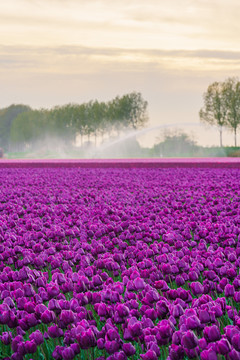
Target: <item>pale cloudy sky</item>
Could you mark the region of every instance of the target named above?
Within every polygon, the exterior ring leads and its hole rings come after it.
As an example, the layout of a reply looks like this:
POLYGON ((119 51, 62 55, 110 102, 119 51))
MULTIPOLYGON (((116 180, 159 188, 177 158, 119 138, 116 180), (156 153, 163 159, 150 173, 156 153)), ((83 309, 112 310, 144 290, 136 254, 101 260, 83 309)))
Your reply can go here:
MULTIPOLYGON (((228 76, 240 76, 240 5, 238 0, 147 0, 44 0, 0 0, 0 108, 15 103, 24 103, 36 108, 76 102, 80 103, 91 99, 108 100, 118 95, 133 91, 140 91, 149 104, 150 126, 174 123, 179 123, 179 129, 185 129, 183 123, 195 123, 196 127, 186 127, 186 131, 190 130, 201 144, 218 144, 218 136, 215 130, 197 128, 199 122, 198 113, 202 105, 202 95, 211 82, 225 80, 228 76)), ((224 139, 226 143, 233 143, 233 137, 225 132, 224 139)), ((144 142, 152 140, 156 133, 145 135, 144 142)))

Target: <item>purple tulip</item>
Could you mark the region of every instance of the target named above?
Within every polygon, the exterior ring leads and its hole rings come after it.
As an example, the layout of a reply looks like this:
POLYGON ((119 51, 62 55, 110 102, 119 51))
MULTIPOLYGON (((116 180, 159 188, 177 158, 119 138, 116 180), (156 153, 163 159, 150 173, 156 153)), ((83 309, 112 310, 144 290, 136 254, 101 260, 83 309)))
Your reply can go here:
POLYGON ((12 298, 8 296, 8 297, 5 298, 3 303, 8 305, 10 309, 11 307, 11 309, 15 308, 15 304, 12 298))
POLYGON ((206 310, 199 310, 199 320, 200 320, 202 324, 210 322, 210 315, 208 311, 206 310))
POLYGON ((105 344, 105 340, 102 338, 101 338, 97 340, 97 345, 98 349, 102 350, 103 348, 104 350, 105 344))
POLYGON ((162 321, 158 323, 158 327, 159 335, 160 335, 162 339, 168 339, 172 336, 173 330, 173 326, 171 322, 166 320, 162 320, 162 321))
POLYGON ((172 360, 178 360, 183 359, 184 355, 184 351, 182 347, 183 346, 175 345, 177 344, 172 344, 169 348, 169 358, 172 360))
POLYGON ((225 355, 231 351, 231 346, 228 340, 223 338, 217 342, 217 350, 219 354, 225 355))
POLYGON ((147 350, 153 350, 156 354, 158 358, 160 355, 160 348, 157 343, 156 341, 150 341, 147 345, 147 350))
POLYGON ((201 350, 205 350, 207 348, 208 344, 205 338, 201 338, 200 340, 199 338, 199 342, 198 345, 199 343, 199 347, 201 350))
POLYGON ((238 351, 240 351, 240 333, 238 333, 234 335, 231 340, 233 347, 238 351))
POLYGON ((240 301, 240 291, 236 292, 234 294, 234 299, 238 304, 240 301))
POLYGON ((46 287, 49 298, 53 298, 57 296, 58 294, 59 296, 60 291, 58 286, 57 285, 53 285, 51 286, 49 285, 46 287))
POLYGON ((153 309, 147 309, 145 312, 145 316, 153 321, 155 321, 157 318, 157 312, 153 309))
POLYGON ((228 354, 228 358, 231 360, 238 360, 240 359, 239 352, 234 349, 232 349, 228 354))
POLYGON ((202 350, 201 356, 201 360, 215 360, 219 359, 217 357, 217 353, 211 348, 203 351, 202 350))
POLYGON ((74 343, 70 345, 70 347, 74 352, 75 355, 78 355, 80 352, 80 347, 78 343, 74 343))
POLYGON ((81 348, 84 349, 88 349, 88 348, 96 346, 97 343, 96 340, 95 336, 92 330, 90 328, 85 331, 83 331, 78 337, 77 335, 77 339, 81 348))
POLYGON ((35 310, 35 304, 31 302, 28 302, 24 304, 24 310, 28 312, 29 313, 33 313, 35 310))
POLYGON ((233 297, 235 292, 234 286, 233 285, 227 284, 224 289, 225 296, 228 297, 233 297))
POLYGON ((228 340, 231 341, 233 337, 235 334, 239 334, 240 332, 240 330, 238 329, 239 328, 233 325, 227 325, 224 329, 224 331, 228 340))
POLYGON ((221 336, 219 328, 215 325, 207 327, 205 327, 203 332, 204 334, 204 336, 208 342, 217 342, 215 341, 220 340, 221 336))
POLYGON ((12 339, 12 333, 8 332, 3 332, 1 336, 0 334, 0 339, 3 344, 5 345, 9 345, 12 339))
POLYGON ((127 356, 131 356, 135 354, 136 352, 136 350, 134 346, 130 343, 124 343, 122 347, 123 349, 123 350, 127 356))
POLYGON ((137 291, 140 291, 144 289, 146 285, 143 279, 139 277, 135 278, 133 282, 134 286, 137 291))
POLYGON ((199 328, 201 324, 199 318, 195 315, 191 316, 187 317, 187 318, 185 322, 187 329, 191 329, 191 330, 199 328))
POLYGON ((157 302, 156 307, 157 314, 159 318, 163 318, 168 314, 169 310, 167 303, 165 301, 159 300, 161 301, 157 302))
POLYGON ((223 314, 222 308, 219 306, 212 306, 211 310, 214 312, 216 318, 221 317, 223 314))
POLYGON ((172 311, 171 311, 173 316, 176 318, 179 318, 184 312, 182 306, 179 304, 175 305, 174 304, 172 311))
POLYGON ((72 348, 70 347, 63 349, 62 354, 62 356, 63 360, 73 360, 75 356, 75 354, 72 348))
POLYGON ((104 317, 108 314, 107 307, 105 303, 100 303, 98 306, 97 310, 98 314, 100 317, 104 317))
POLYGON ((58 327, 59 326, 54 325, 52 327, 51 325, 48 329, 48 333, 50 337, 54 339, 59 337, 63 336, 63 330, 58 327))
POLYGON ((18 325, 18 320, 16 316, 13 312, 10 311, 9 314, 9 319, 7 323, 8 327, 12 329, 17 327, 18 325))
POLYGON ((38 318, 39 317, 40 317, 42 313, 46 310, 47 310, 47 307, 43 304, 38 304, 38 306, 37 304, 35 308, 35 312, 38 318))
POLYGON ((52 357, 56 360, 60 360, 62 359, 62 355, 63 349, 58 345, 57 345, 54 350, 52 354, 52 357))
POLYGON ((183 334, 182 332, 178 330, 179 331, 175 331, 173 334, 172 339, 172 343, 176 345, 180 345, 181 343, 182 336, 183 334))
POLYGON ((181 343, 183 347, 187 348, 188 349, 194 349, 198 344, 198 339, 196 335, 195 335, 193 331, 189 330, 182 336, 182 338, 181 343))
POLYGON ((118 334, 117 330, 113 329, 109 329, 106 334, 106 339, 110 340, 108 341, 112 341, 114 340, 119 341, 120 339, 119 332, 118 334))
POLYGON ((59 317, 60 321, 66 326, 69 325, 69 324, 74 322, 74 314, 72 310, 62 310, 62 311, 59 317))
POLYGON ((122 350, 114 354, 114 356, 115 360, 127 360, 127 357, 125 353, 124 354, 124 350, 123 352, 122 350))
POLYGON ((123 339, 127 341, 130 340, 132 340, 133 336, 131 334, 129 329, 127 328, 125 328, 123 336, 123 339))
POLYGON ((38 321, 35 315, 36 314, 28 314, 25 319, 29 327, 35 327, 38 323, 38 321))
POLYGON ((28 324, 26 319, 20 319, 18 322, 19 327, 24 331, 25 331, 29 330, 30 326, 28 324))
POLYGON ((162 291, 167 291, 169 288, 167 284, 164 280, 158 280, 160 281, 156 281, 155 284, 156 289, 160 289, 162 291))
POLYGON ((23 357, 26 353, 27 350, 32 351, 32 350, 34 351, 36 347, 36 346, 33 341, 33 347, 32 344, 27 344, 27 348, 26 349, 25 344, 27 343, 21 342, 20 341, 17 347, 17 355, 19 355, 19 357, 23 357))
POLYGON ((140 356, 142 359, 143 360, 157 360, 158 358, 158 357, 154 351, 153 350, 149 350, 144 354, 140 354, 140 356))
POLYGON ((34 341, 37 345, 41 345, 44 341, 44 339, 42 333, 38 330, 36 330, 36 331, 32 333, 29 335, 29 339, 34 341))
POLYGON ((53 322, 54 318, 55 320, 55 316, 54 312, 47 310, 45 310, 41 315, 41 321, 45 324, 47 324, 53 322))
POLYGON ((18 348, 19 343, 22 343, 23 341, 23 337, 21 335, 17 335, 12 341, 11 346, 14 352, 16 352, 18 348))
POLYGON ((23 287, 25 296, 30 297, 34 296, 35 292, 31 284, 24 284, 23 287))
POLYGON ((116 340, 110 341, 107 340, 105 343, 105 347, 106 351, 110 354, 112 354, 118 351, 120 347, 120 345, 119 341, 114 341, 116 340))
POLYGON ((121 318, 123 318, 129 315, 129 308, 123 304, 119 304, 116 306, 116 310, 118 314, 121 318))
POLYGON ((31 340, 32 341, 26 341, 24 345, 26 355, 27 354, 32 354, 36 352, 37 350, 37 346, 35 342, 36 341, 31 340))
POLYGON ((0 312, 0 324, 4 325, 8 323, 10 320, 10 311, 2 311, 4 312, 0 312))
POLYGON ((134 317, 133 317, 129 319, 128 324, 128 329, 132 337, 136 337, 139 336, 142 332, 142 326, 141 322, 140 322, 134 317))
POLYGON ((185 284, 185 280, 184 279, 181 275, 177 275, 175 281, 177 286, 179 287, 185 284))
POLYGON ((54 299, 50 299, 49 303, 48 304, 48 309, 54 311, 56 311, 56 313, 60 313, 61 312, 61 308, 58 300, 54 299))
POLYGON ((191 290, 193 294, 193 295, 197 296, 195 295, 200 295, 204 293, 204 289, 203 285, 199 282, 192 282, 190 286, 191 288, 191 290))

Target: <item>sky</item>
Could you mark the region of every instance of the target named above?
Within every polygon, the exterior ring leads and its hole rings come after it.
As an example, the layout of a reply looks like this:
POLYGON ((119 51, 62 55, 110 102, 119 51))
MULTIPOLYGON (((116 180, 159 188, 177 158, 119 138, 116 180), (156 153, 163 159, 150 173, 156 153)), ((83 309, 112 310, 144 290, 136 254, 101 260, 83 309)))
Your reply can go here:
MULTIPOLYGON (((0 108, 8 106, 13 103, 27 104, 34 108, 47 108, 68 103, 81 103, 94 99, 105 101, 133 91, 141 92, 144 99, 148 101, 149 127, 161 126, 173 124, 175 128, 191 133, 199 144, 208 145, 215 145, 219 143, 218 129, 199 126, 199 111, 203 104, 203 94, 213 81, 223 81, 228 77, 240 75, 240 8, 238 0, 153 0, 56 0, 9 0, 0 2, 0 108)), ((161 135, 161 130, 147 133, 139 139, 144 144, 150 144, 161 135)), ((223 140, 225 144, 233 144, 233 135, 228 131, 224 131, 223 140)))

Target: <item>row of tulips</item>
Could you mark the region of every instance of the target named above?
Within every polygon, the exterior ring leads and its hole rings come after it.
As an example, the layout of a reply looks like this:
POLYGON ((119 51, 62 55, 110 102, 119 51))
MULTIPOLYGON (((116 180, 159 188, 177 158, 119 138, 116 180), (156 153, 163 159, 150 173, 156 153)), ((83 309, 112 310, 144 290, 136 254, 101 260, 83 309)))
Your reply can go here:
POLYGON ((240 276, 239 271, 240 257, 240 192, 239 188, 240 172, 236 169, 58 169, 0 169, 0 359, 52 359, 61 360, 82 359, 115 360, 200 359, 205 360, 226 359, 231 360, 240 359, 240 276))

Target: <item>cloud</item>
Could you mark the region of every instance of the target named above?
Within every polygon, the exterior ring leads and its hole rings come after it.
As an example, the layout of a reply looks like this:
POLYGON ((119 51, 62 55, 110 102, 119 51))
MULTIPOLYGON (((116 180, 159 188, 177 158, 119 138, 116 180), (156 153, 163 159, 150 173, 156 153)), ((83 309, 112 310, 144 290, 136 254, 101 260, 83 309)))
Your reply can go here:
POLYGON ((109 71, 114 70, 116 66, 119 69, 132 69, 132 72, 137 65, 137 72, 141 69, 146 72, 146 67, 155 71, 160 68, 186 71, 193 69, 201 71, 201 70, 224 69, 231 65, 235 69, 239 70, 240 66, 240 51, 228 51, 201 49, 197 50, 175 50, 147 49, 141 48, 137 49, 97 47, 75 46, 61 46, 49 47, 27 46, 6 46, 2 45, 0 48, 0 63, 2 68, 13 70, 14 69, 23 69, 36 71, 73 73, 78 72, 88 73, 98 71, 107 65, 109 71))
POLYGON ((240 15, 240 8, 237 0, 214 0, 210 1, 200 0, 193 1, 189 0, 173 0, 169 1, 163 0, 130 0, 93 0, 89 1, 81 0, 10 0, 1 4, 0 25, 0 31, 7 35, 1 40, 6 44, 52 45, 71 44, 90 46, 132 48, 184 49, 190 50, 200 48, 210 49, 240 50, 238 36, 240 29, 240 24, 238 20, 240 15))

